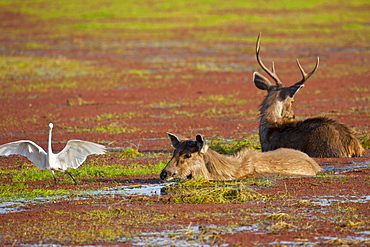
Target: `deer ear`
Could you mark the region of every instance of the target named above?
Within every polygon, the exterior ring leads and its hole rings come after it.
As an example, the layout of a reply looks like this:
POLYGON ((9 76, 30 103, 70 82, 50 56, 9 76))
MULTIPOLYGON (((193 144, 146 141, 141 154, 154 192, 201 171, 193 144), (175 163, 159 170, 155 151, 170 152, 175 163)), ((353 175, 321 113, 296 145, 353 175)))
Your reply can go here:
POLYGON ((168 135, 173 147, 176 148, 178 148, 181 141, 180 140, 177 136, 168 132, 167 131, 167 135, 168 135))
POLYGON ((268 90, 273 86, 268 79, 259 73, 258 72, 254 72, 253 75, 253 79, 255 86, 259 89, 264 90, 268 90))
POLYGON ((197 134, 196 137, 197 145, 199 149, 199 152, 203 153, 203 154, 207 152, 208 148, 208 145, 206 145, 206 142, 204 138, 201 134, 197 134))
POLYGON ((294 85, 290 87, 289 86, 289 91, 290 97, 292 97, 293 99, 294 96, 299 90, 300 89, 305 86, 303 85, 294 85))

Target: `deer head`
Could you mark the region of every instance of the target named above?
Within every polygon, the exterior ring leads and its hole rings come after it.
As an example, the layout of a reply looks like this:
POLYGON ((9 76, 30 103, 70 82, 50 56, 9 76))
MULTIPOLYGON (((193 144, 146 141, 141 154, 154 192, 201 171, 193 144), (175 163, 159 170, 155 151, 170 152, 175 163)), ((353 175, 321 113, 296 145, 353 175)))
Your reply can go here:
POLYGON ((256 87, 261 90, 267 90, 268 94, 265 100, 262 104, 261 113, 262 117, 265 117, 269 122, 273 122, 280 123, 287 121, 292 121, 294 118, 294 114, 292 109, 292 105, 294 101, 294 96, 298 91, 299 89, 303 87, 305 82, 314 74, 318 67, 319 63, 319 57, 317 57, 316 65, 312 71, 308 73, 306 73, 300 64, 297 58, 297 64, 302 76, 301 80, 293 85, 286 88, 278 77, 275 71, 274 62, 272 62, 272 66, 270 70, 264 65, 260 57, 260 41, 261 33, 260 33, 257 40, 256 45, 256 55, 257 61, 263 70, 274 80, 275 84, 272 84, 268 79, 258 72, 254 72, 253 76, 253 80, 256 87))
POLYGON ((196 141, 190 140, 182 136, 169 133, 167 133, 172 144, 175 149, 173 155, 171 159, 161 173, 160 176, 161 179, 167 181, 177 178, 183 179, 184 178, 192 178, 193 173, 195 169, 198 169, 198 165, 204 164, 201 155, 208 151, 208 146, 205 141, 202 135, 198 134, 196 136, 196 141))

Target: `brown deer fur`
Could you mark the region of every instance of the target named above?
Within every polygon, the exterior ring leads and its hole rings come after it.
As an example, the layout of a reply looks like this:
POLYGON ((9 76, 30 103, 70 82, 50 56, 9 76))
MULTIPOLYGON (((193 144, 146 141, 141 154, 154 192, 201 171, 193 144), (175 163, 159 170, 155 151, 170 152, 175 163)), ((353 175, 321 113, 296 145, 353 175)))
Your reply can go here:
POLYGON ((266 73, 275 81, 275 85, 271 83, 268 79, 257 72, 254 73, 253 78, 256 88, 267 91, 267 95, 261 105, 260 112, 261 120, 260 118, 259 135, 263 152, 277 149, 282 147, 296 149, 306 153, 312 157, 358 157, 363 155, 365 150, 359 142, 346 126, 331 119, 324 117, 309 118, 303 121, 295 121, 292 106, 294 100, 294 96, 300 88, 304 86, 303 84, 317 69, 319 60, 318 57, 314 70, 309 73, 305 73, 298 60, 297 62, 303 78, 302 80, 289 87, 285 87, 275 73, 274 63, 271 72, 262 62, 259 55, 260 45, 260 34, 257 40, 256 51, 257 61, 266 73))
POLYGON ((244 149, 234 155, 222 155, 209 148, 201 134, 196 135, 196 142, 178 135, 167 133, 175 150, 172 158, 161 172, 160 177, 162 180, 169 181, 176 178, 182 179, 189 178, 197 178, 201 177, 210 180, 237 180, 247 177, 271 175, 300 176, 311 176, 322 170, 320 166, 311 158, 304 153, 293 149, 282 148, 274 151, 266 152, 259 152, 253 149, 249 148, 244 149))

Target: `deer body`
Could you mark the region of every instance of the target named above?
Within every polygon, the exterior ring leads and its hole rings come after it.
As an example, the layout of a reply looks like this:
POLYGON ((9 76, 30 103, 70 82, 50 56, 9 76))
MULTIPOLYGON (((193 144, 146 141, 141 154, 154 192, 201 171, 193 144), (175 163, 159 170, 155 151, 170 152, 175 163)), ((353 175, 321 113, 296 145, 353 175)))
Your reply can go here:
POLYGON ((168 133, 173 146, 175 147, 174 155, 167 165, 162 171, 160 175, 161 179, 167 181, 177 178, 185 179, 186 178, 197 178, 201 177, 210 180, 236 180, 248 177, 272 175, 297 176, 312 176, 323 169, 311 158, 305 154, 296 150, 283 148, 268 152, 259 152, 250 148, 244 149, 234 155, 222 155, 209 148, 204 139, 199 133, 196 137, 196 141, 194 141, 168 133))
POLYGON ((273 84, 265 77, 256 71, 253 75, 253 81, 258 89, 267 91, 267 95, 261 105, 260 112, 261 119, 260 120, 259 133, 262 151, 269 151, 281 148, 290 148, 299 150, 306 153, 312 157, 355 157, 362 156, 365 150, 355 137, 345 125, 331 119, 324 117, 310 118, 303 121, 295 121, 292 107, 294 100, 294 96, 303 85, 306 80, 318 69, 319 57, 314 68, 309 74, 305 72, 297 59, 297 63, 302 75, 302 80, 289 87, 285 87, 275 73, 274 63, 271 72, 262 62, 259 55, 260 45, 260 34, 257 41, 256 50, 257 61, 263 69, 276 83, 273 84))

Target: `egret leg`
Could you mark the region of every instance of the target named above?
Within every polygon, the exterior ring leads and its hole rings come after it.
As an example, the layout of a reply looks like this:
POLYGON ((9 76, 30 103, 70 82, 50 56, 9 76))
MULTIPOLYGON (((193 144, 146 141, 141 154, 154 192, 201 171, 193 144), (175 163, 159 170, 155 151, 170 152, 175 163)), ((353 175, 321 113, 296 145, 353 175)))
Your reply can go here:
POLYGON ((74 178, 71 173, 66 170, 64 171, 71 177, 75 184, 77 184, 76 180, 74 178))
POLYGON ((53 187, 56 186, 57 182, 54 172, 52 172, 53 177, 54 181, 53 187))

